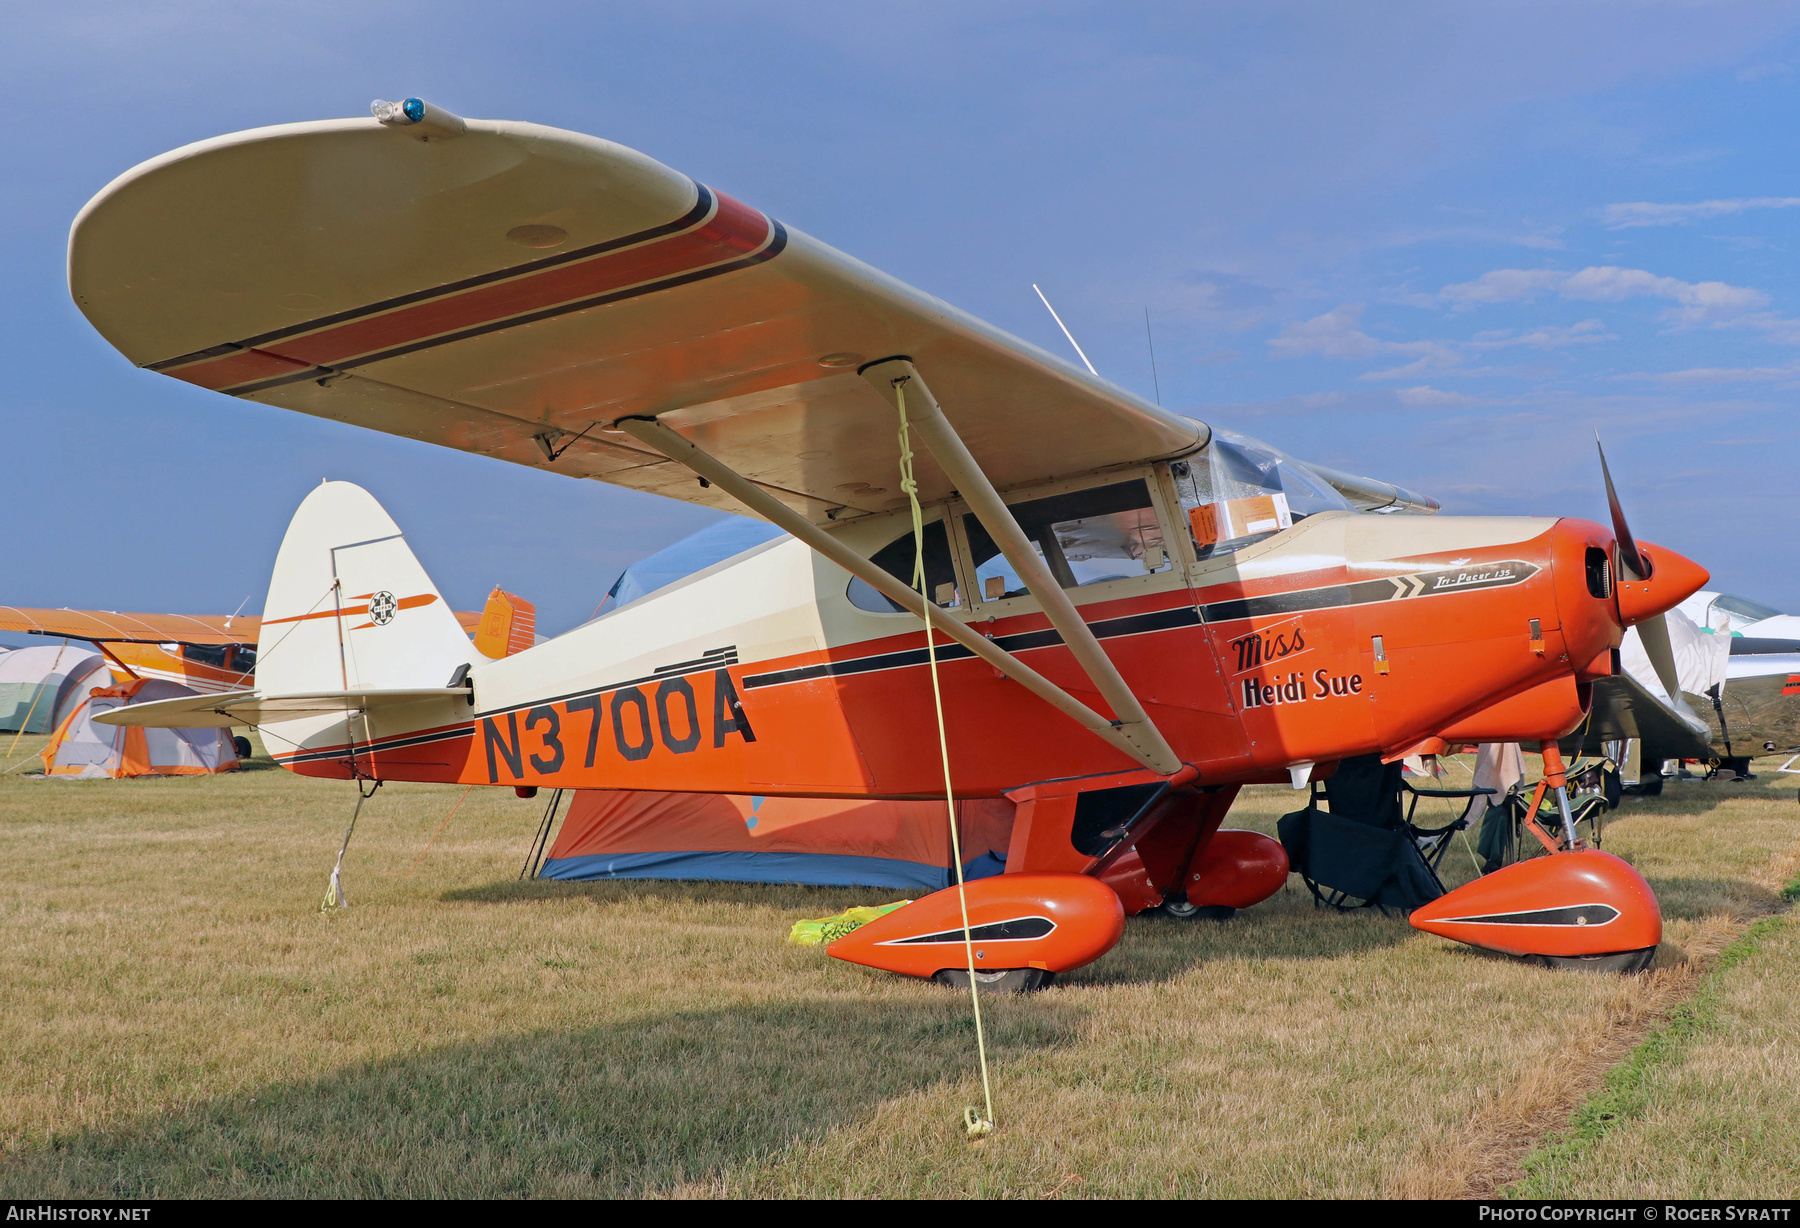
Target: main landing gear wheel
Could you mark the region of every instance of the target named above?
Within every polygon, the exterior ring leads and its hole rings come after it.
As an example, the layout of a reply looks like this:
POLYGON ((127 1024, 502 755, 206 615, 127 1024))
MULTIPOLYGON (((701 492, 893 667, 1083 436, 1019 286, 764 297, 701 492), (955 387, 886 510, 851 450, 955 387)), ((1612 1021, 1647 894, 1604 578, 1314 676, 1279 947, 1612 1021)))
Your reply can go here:
MULTIPOLYGON (((1054 974, 1042 969, 1024 968, 999 970, 977 970, 974 975, 979 992, 991 994, 1021 994, 1030 993, 1046 987, 1054 981, 1054 974)), ((966 990, 969 985, 969 973, 967 969, 945 969, 937 972, 932 979, 938 983, 966 990)))
POLYGON ((1657 948, 1651 947, 1640 950, 1589 956, 1556 956, 1532 955, 1523 957, 1526 962, 1547 968, 1625 974, 1635 974, 1646 970, 1654 960, 1657 948))
POLYGON ((1220 905, 1196 905, 1183 900, 1167 900, 1160 906, 1160 910, 1164 915, 1172 918, 1186 920, 1190 919, 1220 921, 1228 920, 1235 915, 1236 908, 1220 905))

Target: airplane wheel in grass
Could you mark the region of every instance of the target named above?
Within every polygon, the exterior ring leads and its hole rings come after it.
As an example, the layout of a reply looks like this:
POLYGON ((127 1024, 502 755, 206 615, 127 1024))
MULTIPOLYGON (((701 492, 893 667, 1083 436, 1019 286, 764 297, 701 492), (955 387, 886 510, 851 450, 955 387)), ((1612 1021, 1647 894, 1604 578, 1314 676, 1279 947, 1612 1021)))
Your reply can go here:
POLYGON ((1158 909, 1166 916, 1176 919, 1188 920, 1192 919, 1220 921, 1228 920, 1235 915, 1236 909, 1220 905, 1196 905, 1184 900, 1167 900, 1158 909))
POLYGON ((1646 970, 1654 960, 1657 948, 1651 947, 1647 949, 1600 955, 1565 957, 1534 955, 1523 957, 1525 962, 1546 968, 1627 974, 1634 974, 1646 970))
MULTIPOLYGON (((1054 981, 1054 973, 1039 969, 1025 968, 987 971, 978 970, 975 974, 978 992, 992 994, 1023 994, 1033 992, 1046 987, 1054 981)), ((933 979, 938 983, 966 990, 969 984, 969 973, 967 969, 944 969, 936 973, 933 979)))
POLYGON ((253 753, 253 747, 248 738, 241 736, 233 736, 232 741, 237 757, 241 760, 247 760, 251 758, 253 753))

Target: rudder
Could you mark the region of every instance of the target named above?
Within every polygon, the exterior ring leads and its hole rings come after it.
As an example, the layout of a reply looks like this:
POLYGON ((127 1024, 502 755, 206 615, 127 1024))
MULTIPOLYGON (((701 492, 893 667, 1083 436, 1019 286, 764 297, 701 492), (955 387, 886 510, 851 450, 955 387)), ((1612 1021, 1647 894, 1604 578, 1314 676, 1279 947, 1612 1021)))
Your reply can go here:
POLYGON ((328 481, 308 494, 291 521, 275 562, 258 642, 257 687, 263 694, 292 694, 327 691, 445 686, 458 666, 476 660, 472 644, 387 512, 369 493, 353 483, 328 481))

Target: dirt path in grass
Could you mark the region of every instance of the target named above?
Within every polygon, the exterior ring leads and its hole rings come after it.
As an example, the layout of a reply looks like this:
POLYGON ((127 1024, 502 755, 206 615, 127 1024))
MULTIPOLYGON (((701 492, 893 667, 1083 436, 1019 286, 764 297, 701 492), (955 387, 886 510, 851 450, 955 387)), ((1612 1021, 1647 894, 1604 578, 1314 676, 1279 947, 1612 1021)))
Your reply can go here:
MULTIPOLYGON (((1546 1134, 1566 1124, 1579 1106, 1600 1086, 1608 1071, 1626 1057, 1675 1007, 1693 995, 1719 954, 1760 915, 1712 915, 1698 920, 1683 933, 1678 953, 1665 948, 1654 971, 1621 980, 1617 989, 1583 1027, 1568 1038, 1564 1061, 1525 1070, 1514 1084, 1480 1108, 1458 1130, 1429 1146, 1397 1174, 1388 1193, 1397 1198, 1488 1199, 1523 1175, 1522 1163, 1546 1134)), ((1795 844, 1750 878, 1775 891, 1800 872, 1800 844, 1795 844)))

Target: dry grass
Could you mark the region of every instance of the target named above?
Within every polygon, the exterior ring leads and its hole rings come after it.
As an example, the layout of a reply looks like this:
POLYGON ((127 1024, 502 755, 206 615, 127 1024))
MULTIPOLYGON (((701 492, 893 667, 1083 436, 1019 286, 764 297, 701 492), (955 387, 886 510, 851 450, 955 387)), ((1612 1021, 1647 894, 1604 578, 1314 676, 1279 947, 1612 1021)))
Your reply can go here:
POLYGON ((1631 1113, 1569 1158, 1546 1157, 1534 1164, 1528 1191, 1533 1197, 1572 1198, 1790 1199, 1800 1195, 1800 1133, 1793 1125, 1794 1106, 1800 1094, 1800 927, 1785 919, 1766 934, 1747 958, 1722 972, 1707 992, 1690 1038, 1665 1060, 1648 1065, 1641 1083, 1624 1100, 1631 1113))
MULTIPOLYGON (((980 1146, 962 1141, 958 1118, 976 1094, 965 998, 843 964, 781 940, 792 919, 884 898, 880 892, 674 884, 523 884, 513 881, 541 808, 498 791, 476 791, 409 882, 404 875, 460 789, 391 785, 368 806, 346 867, 350 911, 322 917, 316 909, 349 806, 348 789, 265 769, 213 780, 84 783, 0 778, 0 845, 11 873, 0 922, 0 1197, 192 1195, 1151 1195, 1350 1196, 1391 1194, 1451 1139, 1467 1150, 1534 1095, 1519 1090, 1583 1036, 1630 1030, 1642 984, 1528 968, 1416 933, 1396 918, 1319 914, 1297 887, 1227 924, 1133 921, 1119 950, 1051 992, 991 1008, 1000 1133, 980 1146)), ((1673 946, 1699 954, 1721 926, 1774 907, 1768 868, 1793 850, 1793 793, 1766 780, 1747 786, 1690 785, 1621 811, 1609 847, 1633 856, 1663 897, 1673 946)), ((1266 829, 1296 798, 1286 789, 1249 790, 1231 822, 1266 829)), ((1466 877, 1470 858, 1459 845, 1446 867, 1466 877)))

